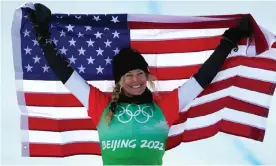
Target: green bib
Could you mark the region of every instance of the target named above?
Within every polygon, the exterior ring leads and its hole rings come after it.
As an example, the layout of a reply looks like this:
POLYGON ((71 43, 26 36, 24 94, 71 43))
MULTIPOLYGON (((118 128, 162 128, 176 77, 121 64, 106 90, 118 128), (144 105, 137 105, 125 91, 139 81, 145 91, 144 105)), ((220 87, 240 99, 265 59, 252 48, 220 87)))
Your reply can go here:
POLYGON ((106 114, 109 109, 109 106, 105 109, 102 116, 97 128, 99 135, 103 164, 106 165, 162 165, 162 160, 164 153, 166 149, 166 141, 168 136, 169 128, 167 124, 166 120, 162 112, 156 103, 150 104, 142 104, 140 105, 124 103, 120 103, 117 108, 115 115, 113 117, 109 126, 106 124, 105 117, 106 114))

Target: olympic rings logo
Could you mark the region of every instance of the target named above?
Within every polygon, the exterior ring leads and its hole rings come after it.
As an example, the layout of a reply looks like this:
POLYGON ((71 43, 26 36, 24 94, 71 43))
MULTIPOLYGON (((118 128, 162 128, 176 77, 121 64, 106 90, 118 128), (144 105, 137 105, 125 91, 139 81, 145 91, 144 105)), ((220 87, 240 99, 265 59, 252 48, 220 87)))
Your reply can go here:
POLYGON ((148 122, 150 118, 154 115, 152 107, 148 106, 145 106, 141 108, 141 106, 137 105, 138 109, 134 112, 130 111, 129 108, 130 104, 125 108, 121 106, 118 106, 119 110, 116 112, 114 116, 117 117, 118 121, 120 121, 122 123, 127 123, 131 121, 133 118, 136 122, 140 123, 144 123, 148 122))

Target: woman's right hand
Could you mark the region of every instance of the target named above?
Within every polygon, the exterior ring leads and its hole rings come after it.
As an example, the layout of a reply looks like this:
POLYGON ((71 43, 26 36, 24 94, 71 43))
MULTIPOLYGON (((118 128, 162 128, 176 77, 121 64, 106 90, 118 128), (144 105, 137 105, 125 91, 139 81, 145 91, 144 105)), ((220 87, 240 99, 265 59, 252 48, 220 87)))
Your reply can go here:
MULTIPOLYGON (((36 37, 39 43, 43 41, 45 42, 46 39, 50 39, 49 24, 51 20, 52 14, 51 15, 51 10, 44 5, 39 3, 36 3, 35 5, 34 3, 35 9, 33 12, 31 12, 29 16, 32 23, 33 23, 35 32, 36 32, 36 37), (42 40, 43 38, 44 40, 42 40)), ((45 44, 44 42, 43 44, 45 44)))

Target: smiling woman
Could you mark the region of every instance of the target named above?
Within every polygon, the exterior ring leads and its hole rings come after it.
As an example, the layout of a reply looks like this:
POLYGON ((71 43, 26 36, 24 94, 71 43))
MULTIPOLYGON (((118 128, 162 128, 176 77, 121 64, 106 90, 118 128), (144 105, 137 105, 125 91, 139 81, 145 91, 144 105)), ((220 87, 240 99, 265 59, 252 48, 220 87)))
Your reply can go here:
MULTIPOLYGON (((97 128, 102 157, 104 165, 162 165, 166 147, 173 146, 167 142, 169 134, 175 134, 169 130, 180 117, 180 112, 198 96, 212 81, 219 71, 227 57, 240 39, 251 35, 250 22, 248 18, 243 19, 236 27, 230 28, 223 33, 223 36, 215 50, 194 75, 182 85, 176 88, 159 98, 147 87, 147 82, 152 83, 152 77, 148 64, 142 55, 137 51, 131 48, 121 48, 118 54, 113 57, 112 62, 112 70, 115 83, 115 87, 111 96, 88 84, 72 67, 68 65, 64 56, 55 56, 58 54, 55 42, 51 42, 51 34, 49 29, 51 18, 51 11, 45 6, 41 4, 35 4, 35 10, 31 10, 30 19, 33 23, 36 34, 36 38, 44 53, 45 58, 56 75, 61 81, 83 105, 88 110, 88 114, 97 128)), ((179 126, 173 128, 177 131, 179 126)))

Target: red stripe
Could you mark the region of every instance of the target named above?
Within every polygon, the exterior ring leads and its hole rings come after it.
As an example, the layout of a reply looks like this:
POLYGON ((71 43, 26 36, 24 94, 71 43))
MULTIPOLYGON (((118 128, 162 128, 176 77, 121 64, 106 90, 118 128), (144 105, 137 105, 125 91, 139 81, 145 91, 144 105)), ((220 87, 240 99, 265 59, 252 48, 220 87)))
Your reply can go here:
MULTIPOLYGON (((220 99, 210 102, 202 104, 197 106, 191 107, 188 111, 181 113, 179 119, 173 124, 179 124, 185 122, 189 118, 194 118, 211 114, 219 111, 224 108, 228 108, 260 116, 264 117, 268 117, 268 109, 255 105, 238 100, 230 97, 225 97, 220 99)), ((33 117, 28 117, 28 124, 29 130, 33 130, 52 131, 59 132, 75 130, 97 130, 91 119, 53 119, 33 117)))
POLYGON ((198 29, 217 28, 228 28, 234 26, 238 23, 238 20, 234 19, 230 19, 232 20, 228 20, 210 21, 190 22, 174 23, 151 22, 135 21, 129 21, 128 24, 129 29, 198 29))
POLYGON ((93 142, 82 142, 78 143, 71 143, 62 145, 58 144, 39 144, 31 143, 29 146, 30 150, 29 151, 30 157, 64 157, 76 155, 91 155, 91 154, 95 155, 99 155, 101 154, 100 147, 99 143, 93 142))
MULTIPOLYGON (((245 78, 238 76, 236 76, 231 78, 214 83, 209 85, 199 96, 207 95, 220 90, 233 86, 235 86, 262 93, 271 95, 273 92, 275 88, 275 84, 267 82, 245 78)), ((81 107, 83 106, 75 96, 70 93, 66 94, 58 94, 36 93, 25 93, 25 101, 27 106, 45 106, 66 107, 81 107)), ((167 92, 158 92, 160 93, 160 97, 162 97, 167 94, 169 93, 167 92)), ((110 95, 110 92, 106 94, 110 95)))
POLYGON ((174 136, 169 138, 169 140, 167 144, 167 150, 171 149, 177 146, 183 142, 190 142, 205 139, 213 136, 220 132, 221 132, 238 136, 262 142, 264 138, 265 132, 265 130, 259 129, 254 127, 225 120, 221 120, 221 121, 207 127, 197 129, 193 130, 187 130, 182 134, 174 136))
MULTIPOLYGON (((274 42, 271 47, 272 48, 276 48, 276 42, 274 42)), ((276 37, 275 36, 275 38, 276 38, 276 37)))
MULTIPOLYGON (((145 54, 157 54, 168 53, 195 52, 210 50, 215 50, 215 49, 218 45, 221 39, 221 36, 215 36, 211 37, 194 38, 184 39, 179 39, 167 40, 147 41, 131 41, 131 47, 139 51, 140 53, 145 54)), ((237 44, 240 45, 244 45, 246 44, 246 40, 244 39, 237 44)))
MULTIPOLYGON (((215 135, 219 132, 229 133, 230 134, 255 140, 258 141, 263 141, 265 131, 264 130, 245 125, 232 122, 224 120, 222 120, 213 125, 198 129, 192 130, 186 130, 182 135, 173 136, 168 138, 166 150, 172 149, 183 142, 189 142, 208 138, 215 135)), ((101 155, 99 143, 91 142, 81 142, 79 143, 71 143, 60 145, 62 144, 39 144, 31 143, 29 147, 30 147, 29 153, 31 157, 64 157, 76 155, 101 155)))
POLYGON ((233 77, 213 83, 208 86, 204 90, 198 97, 199 97, 216 92, 217 91, 228 88, 232 86, 234 86, 242 88, 249 90, 258 92, 270 95, 272 95, 274 88, 275 83, 266 82, 264 81, 247 78, 239 76, 235 76, 233 77))
MULTIPOLYGON (((155 76, 156 76, 158 80, 168 80, 187 79, 189 78, 198 71, 201 66, 201 64, 197 64, 199 65, 182 66, 178 67, 174 67, 154 68, 150 68, 150 72, 155 76)), ((250 67, 268 70, 275 71, 276 71, 276 61, 271 59, 255 57, 234 56, 227 59, 221 69, 222 70, 235 67, 240 65, 250 67)))
MULTIPOLYGON (((232 19, 230 20, 209 21, 194 22, 186 23, 161 23, 147 22, 139 21, 135 22, 133 21, 129 21, 129 25, 128 25, 130 29, 196 29, 217 28, 229 28, 235 26, 239 23, 239 19, 232 19)), ((252 27, 253 31, 253 35, 255 39, 256 45, 256 52, 259 54, 268 49, 268 44, 260 28, 254 19, 251 15, 247 15, 251 18, 252 27)), ((237 18, 235 17, 230 17, 233 18, 237 18)))

